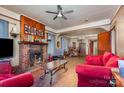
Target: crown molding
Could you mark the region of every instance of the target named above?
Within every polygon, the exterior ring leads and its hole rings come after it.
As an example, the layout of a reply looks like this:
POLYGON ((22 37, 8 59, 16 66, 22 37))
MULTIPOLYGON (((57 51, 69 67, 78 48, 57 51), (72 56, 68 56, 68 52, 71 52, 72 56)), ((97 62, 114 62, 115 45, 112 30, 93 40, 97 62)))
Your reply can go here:
POLYGON ((110 24, 111 20, 110 22, 110 19, 103 19, 105 20, 101 20, 89 23, 76 26, 65 28, 66 29, 57 30, 57 33, 62 33, 63 32, 75 30, 79 29, 83 29, 96 27, 110 24))

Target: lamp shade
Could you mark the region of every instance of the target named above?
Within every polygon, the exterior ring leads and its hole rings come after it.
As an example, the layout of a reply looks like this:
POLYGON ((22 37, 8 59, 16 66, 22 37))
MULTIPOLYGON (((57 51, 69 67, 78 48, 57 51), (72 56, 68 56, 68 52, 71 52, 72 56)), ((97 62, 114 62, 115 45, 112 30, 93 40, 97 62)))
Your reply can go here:
POLYGON ((19 34, 18 29, 17 31, 17 27, 12 27, 11 33, 15 34, 19 34))
POLYGON ((17 37, 17 36, 19 33, 16 26, 12 27, 12 31, 11 29, 10 35, 14 37, 14 38, 17 37))

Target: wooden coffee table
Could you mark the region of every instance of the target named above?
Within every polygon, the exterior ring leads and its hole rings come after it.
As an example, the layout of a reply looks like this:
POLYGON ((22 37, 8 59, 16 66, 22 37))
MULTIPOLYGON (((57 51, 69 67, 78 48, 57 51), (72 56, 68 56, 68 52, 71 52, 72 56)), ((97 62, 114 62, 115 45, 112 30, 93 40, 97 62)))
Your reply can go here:
POLYGON ((43 79, 46 75, 46 74, 50 73, 51 78, 50 79, 50 85, 52 85, 52 76, 57 72, 62 69, 65 69, 66 72, 68 69, 66 66, 66 64, 70 61, 66 60, 57 60, 55 61, 49 62, 47 63, 43 66, 44 70, 44 75, 39 78, 43 79))

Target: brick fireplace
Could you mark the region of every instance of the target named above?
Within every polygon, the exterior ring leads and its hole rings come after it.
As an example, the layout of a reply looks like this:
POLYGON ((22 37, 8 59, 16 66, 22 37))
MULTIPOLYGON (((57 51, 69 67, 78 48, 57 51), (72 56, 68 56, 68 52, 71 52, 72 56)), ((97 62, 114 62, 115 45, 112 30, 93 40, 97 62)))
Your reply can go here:
POLYGON ((48 43, 47 38, 47 31, 45 29, 45 25, 34 20, 23 15, 21 15, 21 25, 20 29, 21 28, 20 34, 19 51, 19 63, 20 71, 22 72, 29 71, 33 69, 33 71, 36 67, 37 69, 41 65, 45 63, 47 58, 47 47, 48 43))
POLYGON ((20 48, 19 52, 20 54, 19 58, 19 62, 20 66, 19 64, 21 72, 23 72, 27 71, 32 68, 33 68, 37 65, 41 65, 45 63, 47 58, 47 45, 43 44, 42 45, 38 44, 40 45, 30 44, 26 44, 20 43, 19 48, 20 46, 19 50, 20 48))

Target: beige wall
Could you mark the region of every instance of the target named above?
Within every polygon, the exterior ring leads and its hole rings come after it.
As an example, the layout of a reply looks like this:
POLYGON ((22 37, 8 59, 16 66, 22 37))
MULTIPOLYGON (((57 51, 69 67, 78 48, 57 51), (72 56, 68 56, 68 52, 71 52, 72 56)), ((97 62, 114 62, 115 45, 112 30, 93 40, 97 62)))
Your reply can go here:
POLYGON ((113 20, 111 24, 111 28, 115 23, 116 27, 116 43, 117 41, 116 45, 117 49, 116 47, 117 55, 121 56, 119 57, 124 57, 124 6, 121 6, 121 7, 113 20))

